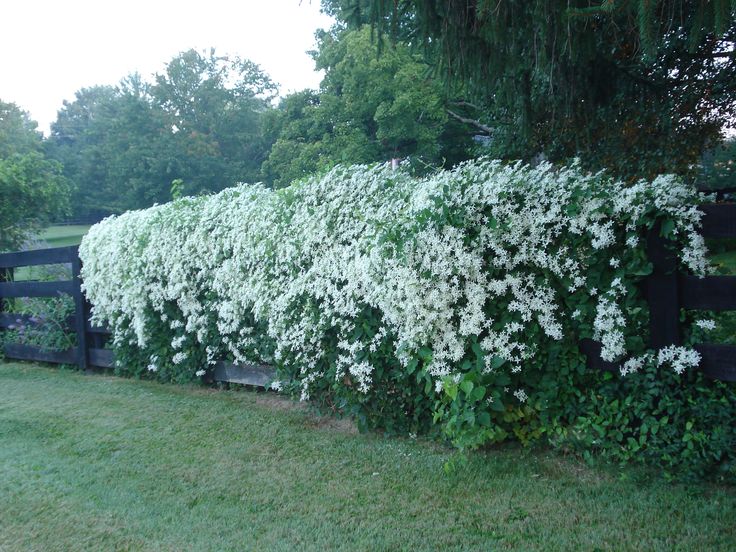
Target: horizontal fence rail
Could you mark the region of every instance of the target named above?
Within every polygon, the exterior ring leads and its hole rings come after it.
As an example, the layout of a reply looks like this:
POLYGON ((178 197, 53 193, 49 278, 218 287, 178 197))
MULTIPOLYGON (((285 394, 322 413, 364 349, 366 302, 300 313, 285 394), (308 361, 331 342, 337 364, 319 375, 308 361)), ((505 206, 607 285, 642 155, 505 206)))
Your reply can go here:
MULTIPOLYGON (((89 320, 89 305, 82 294, 80 277, 81 263, 76 246, 0 254, 0 331, 39 323, 29 315, 3 312, 4 299, 26 297, 54 297, 64 293, 73 296, 76 314, 65 321, 66 326, 77 333, 77 348, 64 351, 49 351, 25 344, 6 344, 3 350, 8 358, 78 365, 82 370, 89 367, 114 368, 114 353, 103 345, 111 332, 106 328, 92 325, 89 320), (13 281, 13 268, 53 264, 70 264, 72 271, 72 280, 48 282, 13 281)), ((650 312, 650 347, 657 348, 681 344, 680 309, 719 311, 736 310, 736 276, 709 276, 702 278, 677 273, 677 259, 672 250, 660 236, 658 225, 650 233, 647 240, 648 253, 654 272, 646 279, 644 289, 650 312)), ((736 381, 736 345, 703 343, 694 346, 702 356, 701 369, 707 377, 728 381, 736 381)), ((240 364, 218 361, 211 372, 210 380, 263 387, 269 385, 276 375, 272 366, 254 364, 240 364)), ((736 204, 709 204, 700 207, 704 213, 702 233, 706 238, 736 238, 736 204)), ((581 339, 580 349, 587 357, 588 366, 596 370, 615 371, 620 364, 601 360, 601 344, 589 339, 581 339)))
POLYGON ((68 247, 51 248, 17 252, 5 253, 0 254, 0 269, 55 264, 63 264, 72 263, 75 258, 78 258, 78 246, 66 246, 68 247))

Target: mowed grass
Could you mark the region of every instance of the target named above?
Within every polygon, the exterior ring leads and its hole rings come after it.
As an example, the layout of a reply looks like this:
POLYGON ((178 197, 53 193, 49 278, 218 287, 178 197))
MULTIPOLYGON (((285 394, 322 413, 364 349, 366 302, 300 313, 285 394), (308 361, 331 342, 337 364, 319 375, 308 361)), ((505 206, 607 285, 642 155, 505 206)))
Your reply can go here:
MULTIPOLYGON (((83 237, 89 229, 91 225, 60 225, 48 227, 39 233, 37 237, 39 243, 36 247, 43 248, 47 248, 62 247, 80 244, 83 237)), ((19 281, 47 279, 48 271, 45 267, 19 267, 14 270, 14 280, 19 281)))
POLYGON ((38 238, 47 244, 48 247, 59 247, 73 245, 78 245, 81 241, 82 237, 86 234, 91 225, 60 225, 58 226, 50 226, 45 229, 39 234, 38 238))
POLYGON ((709 485, 679 486, 630 470, 592 468, 553 452, 523 450, 513 445, 471 455, 466 467, 448 476, 442 469, 452 452, 437 444, 409 439, 357 434, 348 422, 318 417, 296 404, 266 392, 215 390, 192 386, 174 386, 66 371, 29 364, 0 363, 0 550, 538 550, 736 550, 736 490, 709 485))

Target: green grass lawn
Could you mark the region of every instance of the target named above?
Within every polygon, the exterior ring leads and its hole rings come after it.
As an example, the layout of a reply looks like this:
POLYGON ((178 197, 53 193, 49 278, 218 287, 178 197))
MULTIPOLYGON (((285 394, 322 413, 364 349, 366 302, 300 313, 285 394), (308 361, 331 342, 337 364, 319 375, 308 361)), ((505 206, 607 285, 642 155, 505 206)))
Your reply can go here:
POLYGON ((50 247, 59 247, 79 244, 82 238, 90 228, 90 225, 62 225, 58 226, 51 226, 45 229, 39 234, 38 238, 44 242, 50 247))
POLYGON ((0 550, 512 550, 736 550, 736 490, 709 485, 677 486, 637 471, 588 467, 576 460, 545 451, 529 451, 510 446, 472 455, 466 468, 448 477, 441 468, 452 452, 436 444, 416 440, 357 434, 349 423, 317 416, 270 393, 220 391, 192 386, 174 386, 102 376, 92 376, 29 364, 0 363, 0 550))
MULTIPOLYGON (((50 248, 77 245, 81 242, 82 238, 90 228, 90 225, 60 225, 48 227, 39 233, 37 238, 40 242, 37 247, 42 248, 50 248)), ((46 279, 48 270, 43 267, 21 267, 14 270, 14 279, 18 281, 42 279, 46 279)))

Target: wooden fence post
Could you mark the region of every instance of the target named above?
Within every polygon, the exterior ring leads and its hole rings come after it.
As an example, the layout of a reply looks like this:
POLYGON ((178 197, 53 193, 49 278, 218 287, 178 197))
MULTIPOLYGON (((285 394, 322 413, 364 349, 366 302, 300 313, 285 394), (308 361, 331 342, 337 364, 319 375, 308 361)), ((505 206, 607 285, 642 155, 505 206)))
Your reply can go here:
MULTIPOLYGON (((9 282, 13 281, 13 268, 0 268, 0 282, 9 282)), ((5 308, 5 301, 7 300, 0 295, 0 314, 1 316, 5 308)))
POLYGON ((88 311, 86 302, 81 287, 81 280, 80 276, 82 264, 77 251, 72 260, 72 266, 73 294, 75 305, 75 326, 77 334, 77 363, 81 371, 87 371, 89 366, 88 357, 87 334, 87 325, 88 311))
POLYGON ((649 259, 653 266, 653 272, 648 277, 646 281, 647 301, 649 305, 650 316, 649 320, 650 342, 650 347, 657 349, 670 345, 679 345, 681 341, 679 316, 680 312, 680 301, 678 285, 677 258, 673 249, 668 247, 668 241, 661 236, 661 221, 658 221, 650 231, 647 237, 647 251, 649 259))

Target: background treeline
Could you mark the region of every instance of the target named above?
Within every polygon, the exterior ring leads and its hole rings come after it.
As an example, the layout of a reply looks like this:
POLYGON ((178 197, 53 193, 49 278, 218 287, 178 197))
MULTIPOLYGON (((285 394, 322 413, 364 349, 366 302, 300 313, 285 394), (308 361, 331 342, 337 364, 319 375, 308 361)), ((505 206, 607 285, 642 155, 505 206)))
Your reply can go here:
POLYGON ((438 167, 469 158, 475 153, 474 130, 446 115, 447 100, 442 82, 430 75, 429 66, 406 45, 398 43, 377 53, 379 46, 372 38, 369 26, 349 30, 340 27, 318 34, 318 49, 312 53, 317 67, 326 71, 320 90, 303 90, 276 100, 277 85, 253 62, 212 52, 185 51, 167 63, 164 71, 147 80, 137 74, 126 76, 117 86, 95 86, 77 91, 74 101, 64 102, 47 138, 43 142, 26 114, 13 105, 26 128, 26 139, 39 146, 49 163, 56 162, 71 189, 69 217, 94 220, 103 216, 170 200, 172 180, 182 179, 184 196, 215 192, 237 183, 262 181, 272 186, 284 186, 293 180, 329 168, 338 163, 364 163, 410 157, 421 167, 438 167))
MULTIPOLYGON (((148 79, 133 73, 116 85, 84 88, 62 106, 47 138, 41 136, 28 116, 15 104, 0 104, 0 182, 4 195, 2 221, 58 218, 93 219, 170 200, 172 181, 182 181, 176 192, 187 195, 215 192, 239 182, 263 181, 274 188, 341 163, 365 163, 408 157, 417 172, 447 166, 484 153, 502 159, 567 161, 578 156, 587 170, 604 168, 627 181, 672 171, 717 187, 732 182, 734 141, 724 143, 723 128, 736 124, 736 70, 734 9, 729 1, 596 3, 541 0, 526 2, 410 1, 390 4, 374 0, 323 0, 323 8, 337 19, 332 29, 318 32, 314 62, 325 73, 320 88, 277 97, 277 85, 253 62, 208 51, 186 51, 169 60, 164 70, 148 79), (22 191, 19 181, 36 183, 22 191)), ((13 241, 9 230, 3 229, 5 242, 13 241)))

